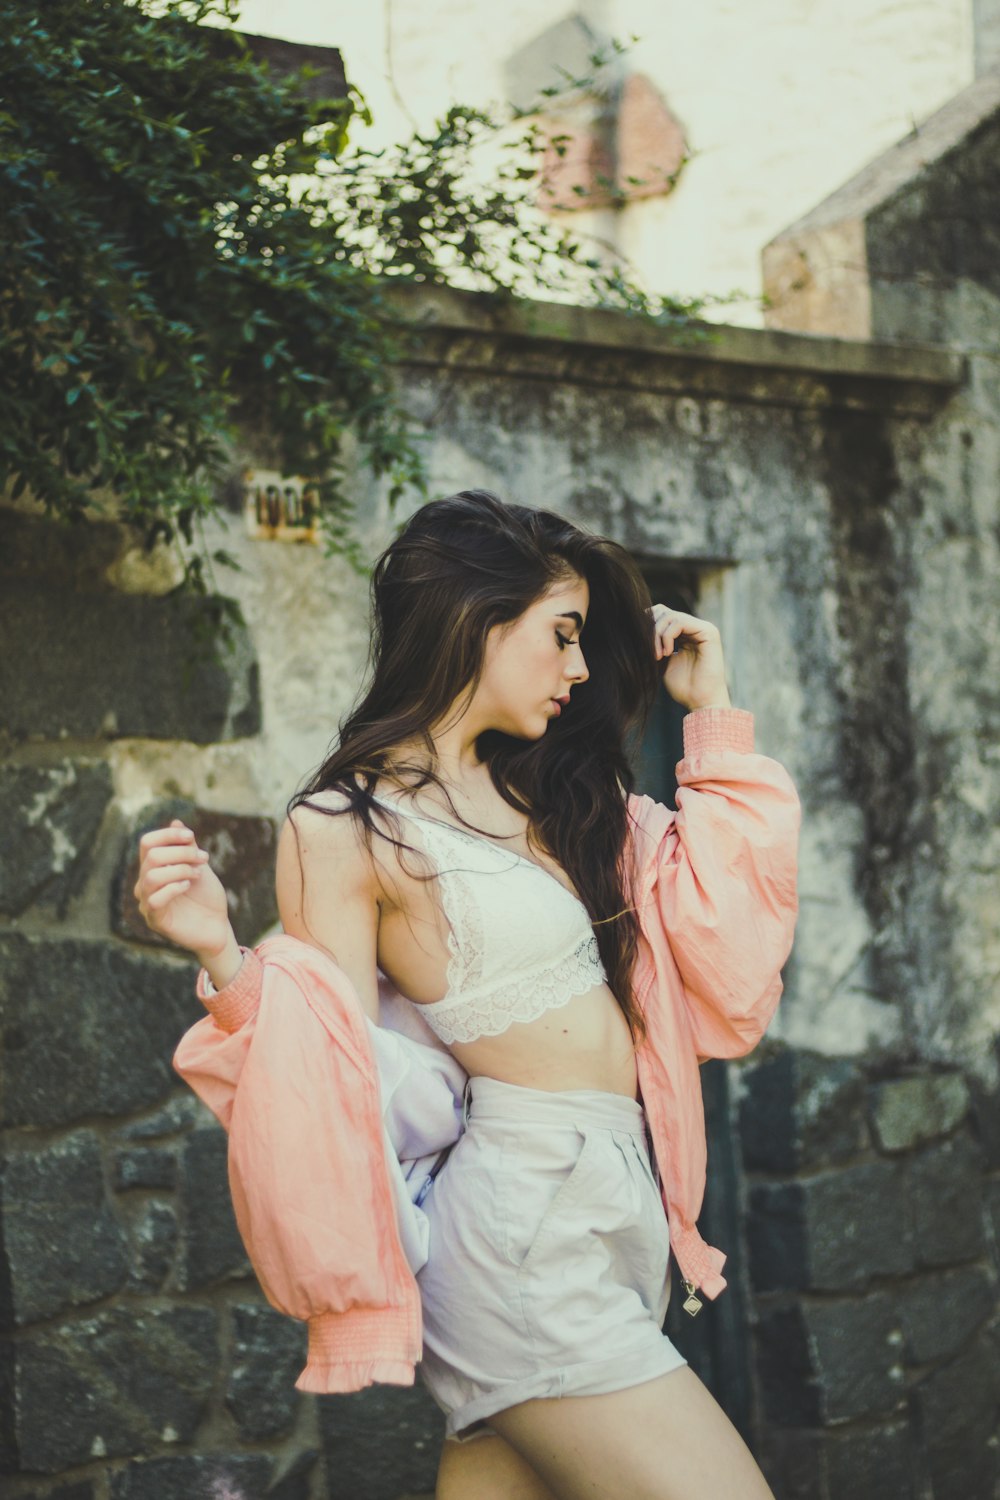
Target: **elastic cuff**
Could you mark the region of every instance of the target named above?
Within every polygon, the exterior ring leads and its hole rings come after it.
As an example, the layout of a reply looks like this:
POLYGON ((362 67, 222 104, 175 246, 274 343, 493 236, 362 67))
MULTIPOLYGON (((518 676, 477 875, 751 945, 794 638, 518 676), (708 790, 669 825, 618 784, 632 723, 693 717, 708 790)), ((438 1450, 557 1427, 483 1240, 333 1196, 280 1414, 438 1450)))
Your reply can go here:
POLYGON ((263 965, 255 950, 239 945, 243 960, 234 978, 222 990, 216 990, 205 968, 200 968, 196 982, 196 995, 222 1029, 231 1032, 238 1030, 257 1010, 261 994, 263 965))
POLYGON ((739 708, 708 707, 687 712, 682 722, 684 757, 706 750, 733 750, 746 753, 754 752, 754 717, 751 711, 739 708))
POLYGON ((308 1340, 307 1363, 295 1384, 297 1389, 317 1393, 330 1393, 356 1390, 374 1381, 401 1384, 414 1384, 414 1368, 422 1355, 422 1322, 419 1296, 415 1289, 412 1296, 400 1306, 356 1306, 343 1311, 316 1314, 308 1319, 308 1340))

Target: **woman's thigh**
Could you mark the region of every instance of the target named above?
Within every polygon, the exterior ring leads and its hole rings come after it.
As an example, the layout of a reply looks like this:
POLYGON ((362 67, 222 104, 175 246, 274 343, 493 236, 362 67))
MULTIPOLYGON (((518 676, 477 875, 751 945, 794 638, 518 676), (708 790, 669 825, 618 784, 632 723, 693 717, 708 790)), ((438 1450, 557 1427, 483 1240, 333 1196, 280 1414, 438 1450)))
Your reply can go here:
POLYGON ((728 1500, 774 1500, 773 1494, 740 1434, 690 1366, 684 1366, 650 1381, 608 1394, 529 1400, 490 1416, 490 1424, 519 1452, 548 1486, 556 1500, 640 1500, 716 1500, 724 1493, 728 1500))
POLYGON ((500 1436, 491 1434, 466 1443, 447 1441, 443 1443, 435 1490, 435 1500, 554 1500, 553 1493, 539 1477, 529 1463, 500 1436))

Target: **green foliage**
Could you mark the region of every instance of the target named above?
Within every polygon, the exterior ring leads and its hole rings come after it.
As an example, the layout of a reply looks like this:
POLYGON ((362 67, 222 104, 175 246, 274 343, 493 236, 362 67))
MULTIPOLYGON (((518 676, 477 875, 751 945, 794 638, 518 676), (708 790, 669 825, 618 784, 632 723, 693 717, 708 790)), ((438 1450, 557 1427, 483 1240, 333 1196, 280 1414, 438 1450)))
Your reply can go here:
POLYGON ((478 154, 510 123, 488 111, 455 104, 428 134, 417 133, 390 151, 355 148, 337 163, 318 163, 319 182, 309 200, 320 204, 354 262, 384 277, 401 276, 417 282, 458 285, 520 298, 546 292, 584 304, 640 313, 657 323, 686 329, 693 338, 705 331, 690 329, 692 319, 714 299, 680 299, 646 294, 619 268, 586 251, 582 241, 564 225, 537 214, 539 166, 545 139, 543 127, 534 120, 499 147, 500 162, 486 178, 474 168, 478 154))
POLYGON ((356 90, 345 99, 312 100, 302 79, 275 78, 238 43, 227 57, 207 44, 206 19, 236 21, 236 0, 48 0, 44 6, 0 0, 4 85, 0 116, 0 334, 3 340, 0 481, 31 490, 54 516, 80 520, 111 493, 116 512, 146 537, 182 543, 186 584, 203 591, 213 563, 200 530, 240 427, 258 425, 275 437, 284 472, 315 475, 329 547, 354 559, 342 450, 349 429, 375 474, 389 477, 391 497, 424 480, 419 441, 394 401, 392 366, 405 350, 406 332, 385 294, 394 281, 453 282, 510 296, 555 292, 684 327, 705 304, 650 297, 584 252, 563 227, 535 222, 537 125, 506 146, 502 168, 484 185, 470 169, 475 150, 508 124, 484 111, 453 107, 435 129, 385 153, 350 146, 349 125, 368 114, 356 90))

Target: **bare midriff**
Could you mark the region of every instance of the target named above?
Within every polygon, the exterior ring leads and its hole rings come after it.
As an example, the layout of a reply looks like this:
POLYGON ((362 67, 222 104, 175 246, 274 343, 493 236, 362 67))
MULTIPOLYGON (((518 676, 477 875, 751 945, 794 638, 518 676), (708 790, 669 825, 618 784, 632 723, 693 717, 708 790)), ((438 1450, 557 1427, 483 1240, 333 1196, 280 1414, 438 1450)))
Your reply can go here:
POLYGON ((596 1089, 637 1098, 637 1076, 635 1054, 626 1019, 611 990, 604 983, 527 1023, 513 1023, 505 1032, 466 1043, 451 1043, 448 1049, 471 1076, 484 1075, 505 1082, 542 1090, 596 1089))
MULTIPOLYGON (((603 982, 526 1022, 515 1022, 498 1035, 484 1035, 469 1042, 448 1044, 448 1049, 470 1076, 486 1076, 521 1086, 545 1090, 594 1089, 638 1098, 635 1051, 625 1016, 609 986, 603 982)), ((436 1002, 444 993, 448 959, 447 924, 434 893, 435 882, 410 878, 393 860, 394 892, 392 899, 383 890, 378 931, 378 965, 397 990, 417 1005, 436 1002)))

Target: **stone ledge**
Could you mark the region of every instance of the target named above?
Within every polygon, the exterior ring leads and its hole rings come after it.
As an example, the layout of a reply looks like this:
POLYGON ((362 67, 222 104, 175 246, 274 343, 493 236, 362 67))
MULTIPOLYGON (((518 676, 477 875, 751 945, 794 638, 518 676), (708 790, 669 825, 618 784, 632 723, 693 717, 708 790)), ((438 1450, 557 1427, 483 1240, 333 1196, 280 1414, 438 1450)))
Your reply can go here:
POLYGON ((660 384, 690 391, 693 382, 709 389, 744 382, 744 399, 812 405, 830 404, 917 409, 944 399, 966 379, 966 357, 938 345, 870 341, 698 322, 685 328, 661 327, 615 311, 525 299, 504 303, 489 295, 433 286, 389 288, 385 298, 418 333, 419 345, 400 360, 405 365, 441 364, 596 383, 636 384, 647 390, 660 384), (594 367, 593 350, 606 350, 618 362, 594 367), (660 382, 651 377, 650 364, 665 367, 660 382), (628 380, 627 365, 636 365, 636 376, 628 380), (666 367, 675 367, 674 380, 667 379, 666 367))

